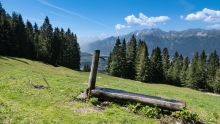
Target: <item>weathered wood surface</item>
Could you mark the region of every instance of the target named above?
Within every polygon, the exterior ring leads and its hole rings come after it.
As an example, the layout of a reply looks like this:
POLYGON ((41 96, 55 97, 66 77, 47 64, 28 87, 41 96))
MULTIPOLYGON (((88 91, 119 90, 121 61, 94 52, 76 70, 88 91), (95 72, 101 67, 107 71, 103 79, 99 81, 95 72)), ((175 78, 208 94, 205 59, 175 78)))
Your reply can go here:
POLYGON ((145 105, 154 106, 156 105, 157 107, 168 110, 175 111, 182 110, 182 108, 186 106, 186 103, 182 101, 172 100, 166 99, 159 97, 147 95, 135 93, 123 91, 124 90, 119 90, 107 88, 96 88, 92 90, 91 89, 91 94, 89 94, 93 97, 96 97, 100 99, 111 101, 116 101, 126 103, 126 102, 135 103, 140 103, 145 105))
POLYGON ((95 50, 93 56, 91 70, 89 79, 88 88, 90 90, 95 89, 96 78, 98 66, 100 51, 101 50, 95 50))

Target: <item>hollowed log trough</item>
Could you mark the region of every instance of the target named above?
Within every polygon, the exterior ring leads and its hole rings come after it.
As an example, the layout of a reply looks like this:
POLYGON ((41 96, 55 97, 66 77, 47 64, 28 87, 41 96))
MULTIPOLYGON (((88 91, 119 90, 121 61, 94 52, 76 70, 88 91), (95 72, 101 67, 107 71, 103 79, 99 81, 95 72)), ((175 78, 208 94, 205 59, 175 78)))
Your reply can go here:
POLYGON ((186 107, 186 103, 182 101, 172 100, 166 99, 159 97, 142 94, 141 94, 119 90, 108 88, 96 88, 92 90, 91 91, 90 93, 91 97, 95 97, 104 100, 111 101, 115 102, 115 101, 123 103, 140 103, 143 105, 153 106, 157 106, 159 108, 168 110, 173 111, 178 111, 183 109, 183 107, 186 107))

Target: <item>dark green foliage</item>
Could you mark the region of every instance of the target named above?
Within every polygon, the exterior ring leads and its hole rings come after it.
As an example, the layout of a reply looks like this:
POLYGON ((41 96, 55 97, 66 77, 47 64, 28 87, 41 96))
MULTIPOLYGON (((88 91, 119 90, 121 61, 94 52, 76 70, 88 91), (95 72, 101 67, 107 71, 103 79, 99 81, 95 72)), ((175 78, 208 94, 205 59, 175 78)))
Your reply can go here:
POLYGON ((121 63, 120 61, 121 65, 121 77, 123 78, 127 78, 128 66, 127 66, 126 51, 126 41, 127 40, 123 39, 121 49, 121 63))
POLYGON ((121 62, 121 43, 119 37, 118 38, 116 41, 111 57, 112 62, 108 65, 110 66, 109 69, 109 74, 113 76, 120 77, 121 77, 121 67, 122 69, 121 62))
POLYGON ((10 20, 9 22, 10 18, 9 15, 7 15, 5 11, 2 7, 1 2, 0 5, 0 55, 6 55, 4 56, 11 55, 11 49, 10 34, 11 33, 10 20))
POLYGON ((0 3, 0 55, 18 57, 41 61, 55 66, 60 65, 65 66, 69 68, 79 70, 80 68, 80 49, 79 45, 77 41, 77 36, 68 29, 66 33, 61 27, 61 30, 58 28, 53 29, 48 17, 45 18, 43 25, 39 29, 36 23, 33 25, 27 20, 26 24, 24 24, 23 20, 21 15, 13 11, 12 16, 8 15, 2 7, 0 3))
POLYGON ((169 83, 167 82, 168 80, 168 70, 170 66, 169 55, 168 49, 166 48, 164 48, 162 54, 162 62, 163 66, 164 78, 164 83, 169 83))
POLYGON ((40 49, 38 54, 39 60, 40 60, 47 63, 51 63, 51 58, 52 46, 51 48, 53 37, 53 30, 52 25, 51 25, 48 17, 46 15, 46 17, 42 26, 40 27, 39 42, 40 49))
POLYGON ((196 71, 198 79, 197 83, 197 87, 201 89, 204 89, 206 86, 206 55, 204 50, 203 50, 199 57, 198 64, 197 73, 196 71))
POLYGON ((220 69, 219 67, 216 71, 214 82, 214 84, 213 88, 215 93, 220 93, 220 69))
POLYGON ((135 64, 136 60, 135 62, 136 56, 136 48, 137 44, 136 39, 134 36, 134 34, 130 39, 130 40, 127 44, 126 54, 128 69, 129 70, 127 76, 127 78, 131 79, 135 79, 136 71, 135 67, 136 63, 135 64))
POLYGON ((140 40, 138 43, 137 51, 136 64, 136 80, 137 80, 141 81, 146 82, 150 81, 150 75, 151 73, 150 70, 151 72, 150 67, 150 61, 148 57, 149 53, 148 55, 148 50, 147 46, 145 42, 140 40))
POLYGON ((207 87, 208 89, 213 92, 214 91, 215 83, 214 81, 216 77, 216 72, 219 67, 219 58, 217 54, 216 49, 213 54, 212 52, 209 56, 207 67, 207 79, 206 77, 207 87))
POLYGON ((161 51, 159 47, 155 47, 157 48, 153 49, 152 54, 150 59, 151 61, 151 82, 159 83, 163 81, 163 69, 162 60, 161 51))
POLYGON ((189 63, 189 59, 190 58, 186 57, 183 62, 183 64, 180 74, 180 78, 181 84, 182 86, 186 86, 187 72, 189 65, 190 61, 189 63))
POLYGON ((189 69, 187 77, 187 85, 186 86, 194 89, 198 89, 197 85, 198 79, 197 71, 198 65, 198 61, 199 55, 197 51, 196 53, 195 53, 190 66, 189 69))

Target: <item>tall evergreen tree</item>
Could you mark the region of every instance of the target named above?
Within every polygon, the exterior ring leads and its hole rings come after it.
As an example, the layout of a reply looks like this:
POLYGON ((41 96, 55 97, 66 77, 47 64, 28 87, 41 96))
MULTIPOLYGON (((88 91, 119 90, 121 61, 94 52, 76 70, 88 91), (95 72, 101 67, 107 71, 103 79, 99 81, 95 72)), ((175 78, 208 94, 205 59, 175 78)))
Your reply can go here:
POLYGON ((121 76, 121 66, 122 68, 121 63, 121 43, 119 37, 117 38, 119 39, 117 39, 114 47, 113 50, 111 57, 112 62, 110 63, 109 74, 114 76, 119 77, 121 76))
POLYGON ((36 54, 34 58, 36 59, 34 60, 40 60, 39 57, 40 50, 41 50, 39 42, 39 36, 40 32, 37 24, 35 23, 33 28, 34 36, 34 44, 35 48, 34 51, 36 54))
POLYGON ((204 50, 203 50, 199 57, 197 71, 198 82, 197 83, 197 87, 200 88, 204 89, 206 86, 206 55, 204 50))
POLYGON ((197 84, 198 80, 197 69, 198 65, 198 61, 199 55, 197 51, 196 53, 195 53, 190 66, 189 69, 187 77, 187 87, 193 88, 194 89, 198 89, 197 84))
POLYGON ((11 55, 11 46, 10 37, 11 29, 9 20, 8 16, 9 17, 6 13, 4 9, 3 9, 0 1, 0 55, 3 55, 8 56, 6 55, 11 55))
POLYGON ((121 49, 121 63, 120 61, 121 65, 121 77, 123 78, 127 78, 127 74, 128 70, 127 67, 128 69, 127 65, 126 52, 126 41, 127 40, 123 39, 121 49))
POLYGON ((27 43, 26 44, 26 49, 25 47, 26 51, 26 57, 29 59, 35 60, 36 58, 35 59, 36 55, 35 49, 34 38, 34 30, 32 25, 30 21, 27 20, 25 27, 27 39, 26 38, 27 43))
POLYGON ((162 62, 163 66, 164 78, 164 82, 167 83, 168 79, 168 70, 170 66, 169 55, 168 49, 166 48, 164 48, 162 54, 162 62))
POLYGON ((215 88, 214 83, 215 85, 214 81, 216 76, 215 77, 217 69, 219 66, 219 58, 217 54, 216 49, 213 54, 212 52, 209 56, 207 67, 207 79, 206 77, 207 87, 208 89, 213 92, 214 90, 214 86, 215 88))
POLYGON ((162 60, 161 51, 159 47, 155 47, 157 48, 153 49, 151 57, 150 61, 151 59, 151 70, 152 72, 151 77, 151 81, 155 83, 161 83, 163 80, 163 69, 162 60))
POLYGON ((51 55, 52 54, 51 56, 52 64, 56 66, 57 66, 58 62, 57 64, 58 60, 60 51, 61 44, 60 31, 58 27, 57 26, 54 30, 52 44, 51 43, 52 51, 51 55))
POLYGON ((182 55, 179 56, 178 52, 176 52, 174 56, 173 63, 173 74, 172 72, 173 79, 172 77, 173 81, 173 84, 176 85, 180 86, 181 84, 179 76, 182 68, 182 55))
POLYGON ((52 25, 51 25, 48 17, 46 15, 46 17, 43 24, 40 28, 39 43, 40 49, 38 55, 39 59, 44 62, 51 63, 52 63, 51 60, 52 46, 51 48, 53 34, 53 30, 52 25))
POLYGON ((186 86, 187 74, 188 67, 190 62, 189 61, 189 57, 186 57, 183 62, 183 64, 180 74, 180 81, 182 86, 186 86))
POLYGON ((136 71, 135 67, 136 63, 135 62, 136 56, 136 52, 137 42, 135 36, 133 35, 130 39, 130 40, 127 44, 126 56, 127 60, 128 67, 129 73, 128 71, 127 77, 130 79, 135 79, 136 71))
POLYGON ((150 73, 149 75, 150 71, 150 61, 148 57, 149 53, 148 55, 148 50, 147 46, 145 42, 141 40, 139 40, 137 50, 136 65, 136 80, 142 81, 145 82, 150 81, 150 73))
POLYGON ((213 89, 215 93, 220 93, 220 69, 219 67, 216 71, 215 78, 214 77, 214 82, 213 89))

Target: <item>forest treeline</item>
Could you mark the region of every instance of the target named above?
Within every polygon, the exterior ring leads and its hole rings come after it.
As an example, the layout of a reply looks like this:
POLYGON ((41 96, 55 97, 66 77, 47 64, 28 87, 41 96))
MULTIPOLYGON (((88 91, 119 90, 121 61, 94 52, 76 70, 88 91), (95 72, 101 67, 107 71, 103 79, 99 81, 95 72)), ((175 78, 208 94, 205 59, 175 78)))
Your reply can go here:
POLYGON ((220 67, 219 58, 216 51, 207 56, 204 50, 199 54, 197 51, 191 61, 190 61, 189 57, 184 57, 176 51, 173 57, 169 57, 169 53, 167 47, 162 50, 158 47, 153 49, 151 55, 149 55, 147 45, 144 41, 140 40, 137 42, 135 36, 134 38, 134 34, 127 43, 125 39, 121 42, 119 38, 117 39, 114 47, 112 52, 110 52, 107 71, 109 75, 135 80, 143 82, 152 83, 163 83, 178 86, 182 86, 187 87, 198 90, 203 89, 213 92, 220 93, 220 67))
POLYGON ((80 67, 80 48, 78 43, 76 34, 72 33, 69 28, 65 32, 63 28, 59 29, 58 27, 53 28, 47 15, 43 23, 39 28, 37 24, 32 25, 30 21, 27 20, 25 24, 21 15, 15 12, 13 12, 11 16, 5 11, 0 2, 0 55, 6 56, 15 57, 25 58, 33 60, 41 61, 45 63, 51 64, 55 66, 59 65, 78 70, 80 67))

